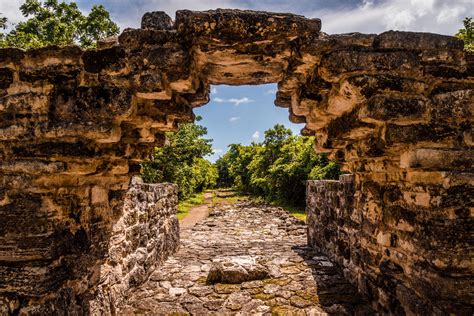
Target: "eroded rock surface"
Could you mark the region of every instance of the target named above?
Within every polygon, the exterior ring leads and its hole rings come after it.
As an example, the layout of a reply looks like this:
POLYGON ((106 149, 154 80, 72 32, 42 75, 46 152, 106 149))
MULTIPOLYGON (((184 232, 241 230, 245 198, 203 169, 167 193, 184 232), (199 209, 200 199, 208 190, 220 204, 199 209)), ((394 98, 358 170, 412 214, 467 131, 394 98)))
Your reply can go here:
MULTIPOLYGON (((118 312, 122 315, 138 313, 152 315, 168 315, 179 313, 186 315, 285 315, 293 313, 297 315, 323 315, 327 313, 346 314, 367 314, 372 312, 367 301, 357 294, 356 288, 343 278, 341 270, 325 256, 306 246, 306 231, 304 223, 288 215, 288 213, 279 208, 256 206, 246 202, 235 206, 226 206, 215 209, 210 217, 182 236, 180 250, 153 273, 148 281, 133 292, 126 306, 118 312), (262 280, 228 279, 229 283, 210 284, 206 282, 216 262, 233 267, 246 267, 246 270, 266 268, 269 275, 262 280)), ((233 274, 234 268, 226 271, 233 274)))
POLYGON ((206 282, 208 284, 222 283, 231 284, 239 284, 248 281, 260 280, 270 277, 269 269, 260 263, 259 257, 243 256, 235 256, 226 258, 218 259, 213 260, 206 282))
MULTIPOLYGON (((317 136, 315 149, 329 153, 343 164, 344 169, 354 174, 354 206, 350 221, 323 216, 320 221, 330 219, 331 233, 321 226, 318 234, 330 239, 345 231, 337 247, 320 247, 347 269, 363 291, 369 289, 382 311, 425 312, 409 302, 413 296, 440 312, 472 314, 472 252, 473 165, 474 57, 464 52, 462 42, 454 37, 425 33, 399 32, 329 35, 320 32, 321 21, 290 14, 229 10, 197 12, 177 11, 174 22, 162 12, 145 14, 141 29, 126 29, 118 38, 104 41, 97 50, 82 51, 79 47, 48 47, 26 51, 11 48, 0 50, 0 227, 0 295, 13 295, 25 307, 49 297, 60 309, 74 297, 87 302, 100 281, 92 271, 100 271, 109 250, 111 230, 115 223, 114 206, 129 187, 132 176, 139 172, 141 162, 150 157, 153 147, 164 144, 164 132, 176 129, 178 122, 194 120, 192 108, 208 103, 210 84, 238 85, 278 82, 275 105, 289 108, 290 121, 306 124, 301 132, 317 136)), ((23 308, 12 302, 14 310, 23 308)))
MULTIPOLYGON (((25 263, 13 264, 7 269, 0 270, 0 278, 10 282, 2 281, 0 285, 4 295, 0 295, 0 315, 8 315, 18 313, 25 315, 52 315, 60 313, 83 315, 112 315, 128 296, 131 289, 144 282, 149 276, 168 256, 176 251, 179 245, 179 229, 177 217, 177 186, 173 184, 144 184, 140 178, 134 178, 128 190, 117 192, 111 201, 114 223, 111 228, 100 232, 111 234, 106 237, 107 245, 102 248, 106 253, 99 254, 105 258, 97 269, 97 254, 85 251, 89 249, 86 234, 82 231, 76 232, 77 239, 82 238, 77 242, 66 245, 74 251, 61 260, 75 259, 60 276, 54 274, 57 268, 50 268, 49 275, 66 279, 78 276, 77 284, 67 284, 59 288, 57 297, 51 300, 47 299, 39 303, 25 304, 15 289, 30 286, 30 290, 39 295, 60 284, 61 279, 55 279, 56 284, 47 284, 50 288, 42 288, 41 279, 35 279, 44 269, 40 264, 30 264, 24 269, 28 271, 27 277, 23 277, 26 272, 21 270, 25 263), (94 282, 94 287, 87 286, 90 281, 94 282), (81 251, 90 254, 80 256, 81 251)), ((99 193, 94 193, 99 200, 99 193)))

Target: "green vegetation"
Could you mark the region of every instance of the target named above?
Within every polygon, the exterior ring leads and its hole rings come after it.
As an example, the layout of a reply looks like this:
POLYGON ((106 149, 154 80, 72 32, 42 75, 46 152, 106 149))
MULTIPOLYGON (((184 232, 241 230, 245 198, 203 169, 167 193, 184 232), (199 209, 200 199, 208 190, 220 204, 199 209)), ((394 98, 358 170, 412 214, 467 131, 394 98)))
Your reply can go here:
POLYGON ((297 206, 289 205, 282 203, 277 202, 279 201, 274 201, 270 203, 272 204, 271 205, 279 207, 281 207, 286 210, 289 211, 289 214, 294 217, 303 221, 306 221, 306 215, 305 208, 301 206, 297 206))
POLYGON ((304 209, 297 209, 299 210, 290 211, 290 215, 297 218, 298 219, 303 221, 306 222, 307 217, 306 213, 304 209))
POLYGON ((179 202, 178 207, 178 211, 177 216, 178 220, 182 220, 185 216, 186 217, 190 209, 195 206, 199 205, 204 204, 205 200, 204 194, 205 193, 201 192, 195 194, 187 199, 179 202))
POLYGON ((280 207, 287 211, 292 216, 296 217, 296 218, 301 220, 306 221, 306 217, 305 207, 301 205, 292 205, 284 202, 280 200, 275 200, 271 201, 267 200, 263 197, 254 197, 254 201, 258 204, 268 204, 275 207, 280 207))
MULTIPOLYGON (((146 183, 171 182, 175 183, 179 186, 180 211, 183 217, 190 207, 203 202, 202 196, 196 194, 215 187, 235 189, 238 193, 228 190, 221 189, 214 192, 213 203, 233 203, 243 198, 242 194, 259 197, 268 203, 274 203, 287 209, 295 216, 301 219, 305 218, 304 212, 306 180, 311 179, 337 179, 340 173, 339 167, 336 163, 329 161, 325 155, 316 154, 313 148, 314 138, 292 135, 292 131, 278 124, 265 132, 265 140, 261 143, 253 143, 247 146, 236 144, 229 145, 229 151, 214 164, 210 163, 204 157, 212 152, 211 140, 203 138, 207 135, 207 129, 199 124, 191 123, 180 124, 178 132, 171 132, 166 134, 167 142, 165 146, 155 148, 153 161, 142 165, 142 177, 146 183)), ((198 122, 202 118, 196 117, 198 122)))
POLYGON ((239 144, 233 144, 229 146, 229 151, 216 162, 217 169, 219 174, 218 185, 222 187, 232 186, 243 193, 263 197, 267 202, 278 201, 283 205, 303 206, 305 194, 305 181, 309 179, 337 179, 340 173, 339 167, 336 163, 332 162, 324 155, 315 153, 313 147, 314 137, 293 136, 291 130, 287 129, 282 125, 277 124, 273 128, 266 131, 264 141, 246 146, 239 144))
POLYGON ((233 204, 237 202, 247 200, 248 196, 242 194, 232 189, 228 188, 224 189, 218 189, 213 191, 212 204, 233 204))
MULTIPOLYGON (((43 2, 36 0, 26 0, 24 4, 20 6, 20 11, 27 20, 23 22, 18 23, 13 30, 6 34, 0 34, 0 47, 36 48, 51 45, 65 46, 66 45, 78 44, 84 48, 94 48, 98 40, 115 35, 119 34, 119 27, 110 18, 109 12, 101 5, 94 5, 89 15, 84 16, 75 2, 60 2, 57 0, 47 0, 43 2)), ((8 21, 6 17, 0 17, 0 28, 5 29, 8 21)))
POLYGON ((6 17, 0 17, 0 29, 4 29, 2 30, 6 29, 7 25, 7 21, 8 21, 6 17))
POLYGON ((456 35, 455 36, 463 40, 464 44, 465 50, 469 52, 474 53, 474 22, 471 17, 467 17, 463 20, 464 28, 460 29, 456 35))
MULTIPOLYGON (((179 196, 180 200, 186 200, 193 196, 194 194, 215 186, 218 176, 216 167, 204 157, 212 152, 212 140, 203 138, 207 133, 207 129, 200 125, 193 123, 184 123, 179 125, 179 131, 166 133, 167 143, 164 147, 155 147, 153 162, 142 164, 142 176, 145 182, 151 183, 168 182, 176 183, 179 188, 179 196)), ((200 121, 201 117, 197 117, 195 121, 200 121)))

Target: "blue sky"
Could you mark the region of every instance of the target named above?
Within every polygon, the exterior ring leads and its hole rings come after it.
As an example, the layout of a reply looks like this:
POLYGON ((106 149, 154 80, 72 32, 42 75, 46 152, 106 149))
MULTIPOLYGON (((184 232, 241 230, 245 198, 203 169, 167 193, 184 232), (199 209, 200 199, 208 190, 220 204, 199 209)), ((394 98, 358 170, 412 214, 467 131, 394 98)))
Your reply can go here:
POLYGON ((232 143, 236 143, 249 144, 253 141, 258 142, 263 140, 264 136, 264 131, 272 127, 278 123, 282 124, 289 128, 297 135, 304 126, 304 124, 293 124, 288 121, 288 109, 276 107, 273 103, 276 91, 276 84, 265 84, 267 85, 249 86, 212 86, 211 93, 211 101, 206 105, 194 110, 195 114, 202 116, 203 120, 198 123, 208 128, 208 138, 214 139, 213 144, 215 152, 212 156, 208 157, 209 160, 214 161, 227 150, 227 146, 232 143))
MULTIPOLYGON (((81 10, 87 13, 94 4, 103 4, 110 12, 113 20, 117 22, 122 30, 127 27, 139 27, 142 15, 148 11, 165 11, 174 19, 175 11, 180 9, 203 10, 221 8, 231 8, 261 10, 276 12, 289 12, 303 15, 310 18, 317 17, 322 19, 322 31, 330 34, 351 32, 378 33, 393 29, 400 30, 430 32, 450 35, 455 34, 462 25, 463 17, 474 16, 474 0, 299 0, 137 0, 79 0, 77 2, 81 10)), ((252 140, 259 141, 263 140, 263 132, 277 123, 282 123, 297 133, 304 126, 289 123, 288 110, 275 107, 273 103, 275 96, 276 85, 263 85, 261 86, 213 86, 210 103, 195 110, 195 114, 203 116, 202 124, 208 128, 210 138, 214 139, 215 154, 209 159, 214 160, 225 151, 229 143, 240 143, 249 144, 252 140)), ((12 22, 17 22, 23 19, 18 9, 25 0, 0 0, 0 12, 12 22)))

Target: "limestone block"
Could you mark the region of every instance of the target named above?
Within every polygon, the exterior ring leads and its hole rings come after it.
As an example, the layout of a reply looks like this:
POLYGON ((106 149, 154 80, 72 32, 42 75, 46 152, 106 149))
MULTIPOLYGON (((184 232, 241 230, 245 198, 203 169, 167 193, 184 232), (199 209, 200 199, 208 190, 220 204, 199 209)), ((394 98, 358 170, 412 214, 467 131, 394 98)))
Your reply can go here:
POLYGON ((474 152, 471 150, 465 150, 447 149, 443 148, 439 149, 435 148, 418 148, 404 153, 401 155, 400 162, 400 168, 421 168, 429 170, 445 170, 472 171, 474 164, 474 152))
POLYGON ((173 24, 172 20, 165 12, 161 11, 155 11, 153 12, 148 12, 143 15, 141 23, 141 28, 144 29, 148 29, 165 30, 173 28, 173 24))
POLYGON ((238 41, 241 42, 251 42, 266 39, 272 39, 280 37, 304 37, 317 35, 321 27, 321 21, 318 19, 307 19, 301 16, 289 14, 270 14, 266 12, 218 9, 200 12, 185 10, 180 10, 176 12, 176 18, 175 27, 178 32, 186 36, 193 36, 195 40, 202 39, 217 39, 224 42, 231 43, 238 41))
POLYGON ((463 50, 463 42, 455 37, 430 33, 413 33, 394 31, 387 31, 376 36, 374 44, 375 48, 382 49, 391 49, 422 50, 450 49, 457 50, 463 50))
POLYGON ((261 280, 269 277, 269 272, 268 268, 258 263, 256 258, 242 256, 242 257, 225 258, 222 260, 216 260, 211 267, 206 282, 209 284, 221 283, 228 284, 239 284, 245 282, 256 280, 261 280))

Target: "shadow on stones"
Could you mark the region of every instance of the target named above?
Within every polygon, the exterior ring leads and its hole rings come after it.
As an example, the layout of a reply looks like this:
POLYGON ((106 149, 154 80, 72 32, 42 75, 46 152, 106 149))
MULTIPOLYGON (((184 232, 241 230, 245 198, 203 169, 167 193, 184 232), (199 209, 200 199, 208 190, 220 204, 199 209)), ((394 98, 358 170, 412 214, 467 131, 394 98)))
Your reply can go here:
POLYGON ((328 257, 321 253, 305 245, 297 245, 291 248, 295 252, 301 257, 311 270, 312 277, 313 277, 317 287, 317 296, 322 309, 328 314, 337 315, 372 315, 376 313, 372 309, 368 300, 356 291, 358 290, 344 278, 341 268, 335 263, 330 261, 328 257))
MULTIPOLYGON (((6 206, 0 206, 0 215, 16 216, 16 225, 0 223, 0 235, 10 237, 10 243, 15 242, 18 246, 16 250, 17 257, 34 254, 40 259, 32 260, 0 260, 0 280, 6 276, 12 276, 8 288, 0 281, 0 315, 116 315, 116 310, 127 297, 130 291, 145 282, 156 266, 162 263, 169 255, 177 250, 179 243, 179 228, 176 216, 177 194, 177 186, 170 184, 145 184, 133 181, 127 190, 108 191, 106 203, 80 208, 78 203, 72 203, 63 196, 34 194, 18 196, 6 206), (62 205, 61 214, 43 201, 50 198, 57 205, 62 205), (33 214, 29 213, 29 209, 37 210, 33 214), (73 220, 77 228, 70 224, 73 220)), ((0 254, 3 249, 0 244, 0 254)))

